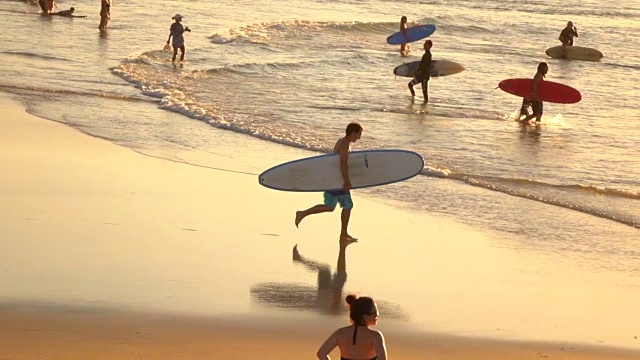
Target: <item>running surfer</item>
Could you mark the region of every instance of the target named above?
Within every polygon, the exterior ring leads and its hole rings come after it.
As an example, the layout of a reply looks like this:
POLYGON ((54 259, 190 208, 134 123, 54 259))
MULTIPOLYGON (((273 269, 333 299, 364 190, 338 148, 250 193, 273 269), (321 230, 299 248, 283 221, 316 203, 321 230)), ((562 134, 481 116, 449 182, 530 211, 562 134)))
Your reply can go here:
POLYGON ((348 124, 345 131, 346 135, 338 140, 335 145, 333 151, 335 154, 339 154, 340 158, 340 170, 343 180, 343 186, 341 190, 331 191, 325 191, 323 195, 325 203, 316 205, 308 209, 296 212, 295 222, 297 228, 301 221, 309 215, 334 211, 335 207, 339 203, 342 208, 341 217, 341 226, 340 241, 357 241, 357 239, 349 235, 347 230, 353 205, 350 192, 352 186, 348 166, 348 160, 350 149, 350 144, 355 142, 361 138, 363 129, 361 125, 355 122, 348 124))

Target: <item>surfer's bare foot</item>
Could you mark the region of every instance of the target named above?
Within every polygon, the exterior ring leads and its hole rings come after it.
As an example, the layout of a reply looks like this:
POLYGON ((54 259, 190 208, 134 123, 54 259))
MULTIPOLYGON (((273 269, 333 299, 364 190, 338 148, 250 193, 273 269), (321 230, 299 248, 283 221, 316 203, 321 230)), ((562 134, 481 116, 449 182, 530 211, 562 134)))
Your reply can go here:
POLYGON ((340 242, 357 242, 358 240, 358 239, 351 236, 347 234, 341 234, 340 238, 340 242))
POLYGON ((301 211, 297 211, 296 214, 295 221, 295 225, 297 228, 304 217, 303 212, 301 211))

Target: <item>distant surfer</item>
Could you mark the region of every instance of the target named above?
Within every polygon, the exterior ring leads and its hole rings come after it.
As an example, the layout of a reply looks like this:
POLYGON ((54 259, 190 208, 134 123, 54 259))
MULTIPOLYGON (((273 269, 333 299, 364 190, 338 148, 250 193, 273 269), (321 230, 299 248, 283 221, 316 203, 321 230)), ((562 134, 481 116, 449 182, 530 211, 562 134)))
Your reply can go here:
POLYGON ((51 15, 55 15, 69 17, 82 18, 86 18, 86 16, 73 15, 75 8, 73 7, 69 8, 71 9, 59 11, 54 13, 51 13, 51 15))
POLYGON ((408 83, 408 87, 410 91, 412 96, 415 96, 415 92, 413 88, 415 84, 421 83, 422 89, 424 99, 424 103, 427 104, 429 99, 428 96, 428 83, 430 79, 430 71, 432 60, 432 55, 430 50, 432 46, 432 40, 426 40, 423 47, 424 47, 425 52, 422 57, 418 71, 416 72, 416 76, 408 83))
POLYGON ((352 325, 339 328, 329 336, 321 346, 317 352, 318 359, 323 360, 330 360, 329 355, 337 346, 340 351, 340 356, 342 360, 357 359, 387 360, 387 353, 384 336, 380 331, 369 328, 376 325, 379 317, 377 306, 372 298, 368 297, 357 297, 354 295, 347 295, 346 300, 350 307, 350 318, 352 325))
POLYGON ((401 44, 400 52, 402 56, 406 56, 408 55, 410 51, 409 40, 407 33, 407 19, 406 15, 401 17, 400 26, 400 30, 406 42, 401 44))
POLYGON ((532 108, 532 114, 527 114, 522 120, 518 120, 522 123, 528 122, 530 120, 535 117, 538 124, 541 120, 543 113, 543 102, 539 98, 539 85, 543 82, 546 75, 548 71, 548 64, 545 62, 541 62, 538 66, 537 71, 533 78, 533 83, 531 92, 530 97, 523 99, 523 104, 521 110, 521 115, 522 117, 523 108, 525 108, 525 103, 532 108))
POLYGON ((192 31, 188 27, 184 27, 181 23, 183 16, 178 14, 171 18, 175 21, 170 27, 170 31, 167 43, 168 45, 171 40, 173 36, 172 42, 173 50, 172 62, 175 62, 178 50, 179 48, 181 52, 180 62, 184 62, 185 50, 183 33, 186 31, 190 32, 192 31))
POLYGON ((573 38, 575 37, 579 37, 578 33, 576 28, 571 21, 569 21, 566 26, 561 32, 559 38, 563 46, 573 46, 573 38))
POLYGON ((334 147, 333 152, 340 155, 340 170, 343 180, 343 186, 341 190, 331 191, 326 191, 323 193, 324 203, 316 205, 308 209, 296 212, 295 223, 297 228, 301 221, 309 215, 334 211, 335 207, 339 203, 342 208, 341 217, 341 226, 340 241, 357 241, 357 239, 349 235, 347 230, 353 205, 350 192, 352 185, 350 179, 348 164, 348 158, 350 150, 350 144, 355 142, 361 138, 363 129, 361 125, 355 122, 348 124, 345 131, 346 135, 338 140, 334 147))

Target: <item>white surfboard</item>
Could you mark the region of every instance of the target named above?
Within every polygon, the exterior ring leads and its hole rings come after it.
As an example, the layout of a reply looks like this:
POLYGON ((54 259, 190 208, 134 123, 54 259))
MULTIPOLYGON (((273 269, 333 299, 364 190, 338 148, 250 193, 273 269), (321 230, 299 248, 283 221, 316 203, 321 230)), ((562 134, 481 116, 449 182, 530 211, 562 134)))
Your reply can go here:
MULTIPOLYGON (((303 192, 315 192, 335 190, 342 190, 343 180, 340 170, 340 160, 338 154, 324 155, 301 159, 281 164, 271 168, 259 175, 259 183, 264 186, 275 190, 303 192)), ((406 180, 419 174, 424 167, 424 161, 421 155, 412 151, 400 150, 369 150, 367 151, 354 151, 349 154, 349 174, 353 189, 383 185, 406 180)))
POLYGON ((557 59, 577 60, 594 61, 598 61, 603 58, 603 54, 599 51, 595 49, 586 47, 574 46, 563 46, 555 46, 548 49, 546 51, 547 56, 557 59))
MULTIPOLYGON (((430 71, 431 77, 447 76, 459 73, 466 69, 459 63, 447 60, 432 60, 430 71)), ((399 76, 408 77, 415 77, 417 69, 419 69, 420 61, 414 61, 397 66, 393 71, 395 75, 399 76)))

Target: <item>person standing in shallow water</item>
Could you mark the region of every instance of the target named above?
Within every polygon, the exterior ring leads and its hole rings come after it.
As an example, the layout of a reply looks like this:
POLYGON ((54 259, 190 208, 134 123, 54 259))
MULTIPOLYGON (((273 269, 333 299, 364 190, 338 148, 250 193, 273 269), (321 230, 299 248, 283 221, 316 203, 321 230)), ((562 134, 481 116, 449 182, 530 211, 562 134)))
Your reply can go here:
POLYGON ((100 20, 99 29, 102 30, 106 30, 108 23, 110 19, 110 9, 112 4, 112 0, 101 0, 100 20))
POLYGON ((347 295, 346 300, 350 307, 350 319, 353 325, 340 328, 330 335, 321 346, 317 352, 318 359, 323 360, 330 360, 329 353, 338 346, 342 360, 359 360, 363 359, 374 360, 387 360, 387 354, 384 336, 380 331, 369 328, 376 325, 379 316, 377 307, 373 299, 369 297, 357 297, 354 295, 347 295))
POLYGON ((400 25, 400 30, 406 42, 402 44, 401 45, 400 52, 402 56, 406 56, 408 55, 410 51, 410 47, 408 43, 409 41, 407 34, 407 27, 408 29, 407 21, 407 17, 402 15, 400 25))
MULTIPOLYGON (((543 81, 549 69, 547 62, 541 62, 538 66, 537 71, 533 78, 533 83, 531 92, 528 103, 531 107, 533 112, 530 114, 525 116, 520 122, 525 123, 535 117, 537 123, 540 123, 543 113, 543 102, 539 98, 539 89, 540 85, 543 81)), ((523 109, 525 104, 526 97, 523 101, 523 109)), ((521 108, 521 117, 523 112, 521 108)))
POLYGON ((428 84, 431 75, 430 71, 431 67, 432 59, 431 49, 433 44, 431 40, 426 40, 423 46, 425 52, 422 57, 419 67, 415 77, 408 83, 408 87, 410 91, 412 96, 415 96, 414 85, 421 83, 422 89, 424 99, 424 103, 427 104, 429 100, 428 91, 428 84))
POLYGON ((173 50, 172 62, 175 62, 178 50, 179 48, 181 51, 180 62, 184 62, 185 50, 183 33, 186 31, 191 32, 191 31, 188 27, 184 27, 181 23, 183 16, 179 14, 177 14, 172 18, 175 22, 171 25, 167 45, 171 40, 173 36, 172 44, 173 50))
POLYGON ((316 205, 308 209, 296 212, 295 223, 296 228, 304 218, 310 215, 315 214, 334 211, 335 207, 339 203, 342 208, 341 217, 341 226, 340 241, 357 241, 357 239, 349 235, 347 230, 353 205, 350 192, 352 186, 349 173, 348 164, 348 158, 350 150, 350 144, 355 142, 361 138, 363 129, 361 125, 355 122, 350 124, 345 128, 346 135, 338 140, 334 147, 333 152, 339 155, 340 159, 340 170, 343 180, 343 186, 341 190, 331 191, 325 191, 323 194, 325 203, 316 205))

